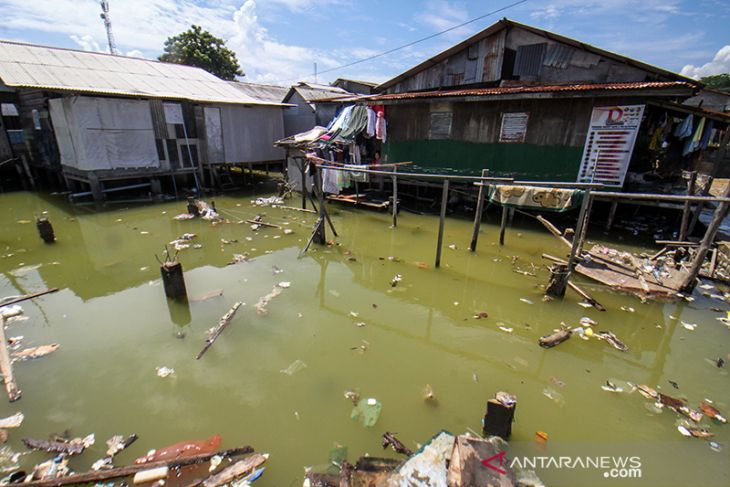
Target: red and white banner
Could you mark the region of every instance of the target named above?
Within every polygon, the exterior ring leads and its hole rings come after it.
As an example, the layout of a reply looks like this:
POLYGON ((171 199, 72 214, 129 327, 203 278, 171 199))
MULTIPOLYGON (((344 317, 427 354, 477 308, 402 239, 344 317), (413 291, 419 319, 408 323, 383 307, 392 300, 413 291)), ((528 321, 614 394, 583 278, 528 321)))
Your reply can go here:
POLYGON ((593 107, 589 129, 586 139, 583 155, 577 181, 599 183, 612 186, 623 186, 625 177, 630 161, 645 106, 641 105, 631 105, 627 106, 593 107))

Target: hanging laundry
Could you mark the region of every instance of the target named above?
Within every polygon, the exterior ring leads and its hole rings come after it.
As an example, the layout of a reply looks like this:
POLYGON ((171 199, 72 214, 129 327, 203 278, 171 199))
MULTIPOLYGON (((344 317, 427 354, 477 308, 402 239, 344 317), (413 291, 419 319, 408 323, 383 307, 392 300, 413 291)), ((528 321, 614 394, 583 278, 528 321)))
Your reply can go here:
MULTIPOLYGON (((349 174, 351 181, 356 182, 369 182, 368 173, 362 172, 350 172, 349 174)), ((369 165, 345 165, 345 168, 354 169, 367 169, 369 165)))
POLYGON ((691 138, 686 141, 683 151, 683 157, 699 149, 701 138, 703 132, 706 118, 702 117, 697 125, 691 138))
POLYGON ((714 130, 714 120, 708 120, 705 126, 699 145, 699 149, 704 150, 708 148, 709 143, 712 134, 714 130))
POLYGON ((349 145, 350 161, 354 164, 361 164, 361 153, 360 146, 353 141, 349 145))
POLYGON ((325 193, 335 194, 339 194, 340 190, 337 183, 337 173, 342 171, 338 171, 329 169, 322 169, 322 186, 325 193))
POLYGON ((376 131, 376 138, 381 141, 385 142, 387 138, 387 123, 385 118, 384 111, 382 112, 377 112, 376 131))
POLYGON ((336 137, 338 141, 348 142, 352 140, 367 127, 367 109, 363 106, 355 106, 350 110, 349 115, 345 121, 340 132, 336 137))
POLYGON ((660 149, 663 135, 664 128, 660 126, 656 128, 652 134, 649 145, 649 150, 655 151, 660 149))
POLYGON ((366 132, 367 136, 371 137, 375 137, 376 125, 376 113, 371 107, 367 107, 367 121, 366 132))
POLYGON ((675 130, 674 135, 680 139, 688 137, 692 134, 693 116, 694 115, 690 114, 677 126, 675 130))

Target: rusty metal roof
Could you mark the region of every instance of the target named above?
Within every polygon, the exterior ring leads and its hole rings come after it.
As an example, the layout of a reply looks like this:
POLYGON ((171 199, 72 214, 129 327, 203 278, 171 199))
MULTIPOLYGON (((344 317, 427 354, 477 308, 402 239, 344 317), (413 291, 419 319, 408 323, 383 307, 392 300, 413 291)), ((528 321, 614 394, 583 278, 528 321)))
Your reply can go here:
POLYGON ((662 82, 656 81, 651 82, 605 83, 550 85, 510 86, 483 88, 458 89, 437 91, 411 92, 379 95, 367 97, 366 101, 382 101, 427 98, 460 97, 474 97, 496 95, 555 93, 582 92, 595 91, 617 91, 686 88, 691 90, 697 87, 692 84, 681 81, 672 81, 662 82))
POLYGON ((200 102, 263 105, 280 105, 269 101, 263 101, 250 96, 204 70, 199 68, 144 59, 5 41, 0 41, 0 82, 9 87, 42 89, 53 91, 196 101, 200 102))
POLYGON ((345 102, 382 102, 402 100, 457 97, 481 97, 507 95, 522 95, 560 93, 574 93, 602 91, 631 91, 680 89, 695 90, 698 86, 682 81, 653 81, 651 82, 602 83, 587 83, 552 85, 530 85, 459 89, 415 92, 330 98, 326 99, 312 100, 316 102, 332 101, 345 102))

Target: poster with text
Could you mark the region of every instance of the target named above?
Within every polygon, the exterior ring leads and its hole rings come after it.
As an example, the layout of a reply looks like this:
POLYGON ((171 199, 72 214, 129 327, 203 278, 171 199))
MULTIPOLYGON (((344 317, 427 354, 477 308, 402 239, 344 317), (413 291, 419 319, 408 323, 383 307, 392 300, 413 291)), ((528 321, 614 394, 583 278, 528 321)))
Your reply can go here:
POLYGON ((645 105, 629 105, 627 106, 616 106, 594 107, 586 140, 577 181, 598 183, 611 186, 622 186, 624 181, 631 158, 636 138, 641 122, 645 105))

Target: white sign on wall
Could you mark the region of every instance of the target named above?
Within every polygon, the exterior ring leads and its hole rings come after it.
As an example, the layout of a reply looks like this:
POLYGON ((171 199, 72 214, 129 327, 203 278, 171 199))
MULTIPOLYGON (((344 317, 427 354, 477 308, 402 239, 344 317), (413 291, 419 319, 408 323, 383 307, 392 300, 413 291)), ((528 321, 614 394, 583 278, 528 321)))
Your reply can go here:
POLYGON ((168 103, 163 103, 163 107, 165 118, 166 123, 171 124, 184 124, 184 120, 183 116, 182 107, 180 104, 168 103))
POLYGON ((499 141, 501 143, 522 143, 525 141, 529 116, 528 112, 515 112, 511 113, 502 113, 499 141))
POLYGON ((592 113, 577 182, 593 182, 613 186, 622 186, 631 158, 637 134, 642 120, 644 105, 594 107, 592 113))

